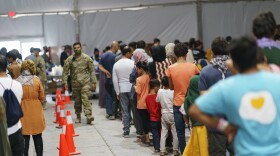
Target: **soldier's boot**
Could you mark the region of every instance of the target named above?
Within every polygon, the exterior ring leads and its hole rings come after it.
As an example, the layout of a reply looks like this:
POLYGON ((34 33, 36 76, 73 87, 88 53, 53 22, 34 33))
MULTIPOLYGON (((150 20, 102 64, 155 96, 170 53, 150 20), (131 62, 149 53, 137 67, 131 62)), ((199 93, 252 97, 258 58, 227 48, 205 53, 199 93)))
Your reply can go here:
POLYGON ((94 117, 92 116, 87 116, 87 124, 92 124, 92 121, 94 121, 94 117))
POLYGON ((77 114, 77 116, 75 122, 76 123, 81 123, 81 114, 77 114))

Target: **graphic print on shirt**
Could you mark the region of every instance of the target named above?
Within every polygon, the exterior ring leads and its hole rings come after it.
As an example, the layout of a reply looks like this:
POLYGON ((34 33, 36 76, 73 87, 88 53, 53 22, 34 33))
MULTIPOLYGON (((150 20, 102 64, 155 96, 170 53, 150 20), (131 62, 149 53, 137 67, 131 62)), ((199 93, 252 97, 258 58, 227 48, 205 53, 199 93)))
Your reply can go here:
POLYGON ((277 110, 276 109, 276 105, 270 92, 266 91, 262 91, 258 92, 249 92, 244 95, 241 100, 241 103, 239 109, 239 113, 242 119, 253 120, 258 122, 261 124, 271 124, 274 120, 276 117, 277 110))

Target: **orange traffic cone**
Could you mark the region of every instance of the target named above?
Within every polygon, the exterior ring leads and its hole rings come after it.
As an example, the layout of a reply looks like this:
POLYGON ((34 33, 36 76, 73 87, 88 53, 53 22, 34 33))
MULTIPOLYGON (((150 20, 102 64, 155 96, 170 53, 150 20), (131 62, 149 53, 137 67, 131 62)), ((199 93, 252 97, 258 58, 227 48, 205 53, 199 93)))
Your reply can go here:
MULTIPOLYGON (((56 102, 54 108, 55 109, 54 113, 53 113, 56 118, 57 111, 58 99, 58 95, 61 94, 61 90, 58 88, 57 87, 56 94, 56 102)), ((54 121, 54 123, 58 123, 56 122, 54 121)))
POLYGON ((69 89, 65 89, 64 103, 67 104, 71 104, 70 96, 68 90, 69 89))
POLYGON ((70 132, 68 133, 72 134, 73 137, 78 136, 80 135, 78 134, 76 134, 74 130, 73 121, 71 116, 71 112, 69 111, 67 111, 66 119, 67 121, 67 125, 69 125, 69 130, 70 132))
POLYGON ((73 136, 71 133, 70 129, 70 125, 67 124, 66 127, 66 139, 70 154, 71 155, 77 155, 82 153, 77 151, 74 143, 73 136))
POLYGON ((62 97, 61 93, 57 95, 57 101, 59 102, 56 102, 60 105, 63 105, 65 103, 62 101, 62 97))
MULTIPOLYGON (((66 141, 66 134, 65 136, 66 132, 66 121, 65 118, 62 122, 63 124, 61 134, 63 134, 66 141)), ((60 145, 56 147, 58 148, 56 149, 60 150, 61 149, 61 145, 60 145)), ((67 140, 66 143, 66 144, 68 152, 69 154, 69 149, 67 144, 67 140)), ((62 141, 61 139, 60 141, 62 141)), ((61 144, 61 142, 59 143, 61 144)))
POLYGON ((58 128, 62 128, 63 124, 63 120, 66 120, 65 115, 64 109, 64 105, 60 105, 60 111, 59 122, 59 126, 55 127, 58 128))
POLYGON ((56 105, 56 109, 54 110, 56 110, 55 114, 56 120, 52 122, 55 123, 59 123, 60 113, 60 105, 56 105))
POLYGON ((62 97, 61 90, 60 88, 57 88, 56 93, 57 104, 62 105, 63 105, 62 97))
POLYGON ((59 152, 59 156, 69 156, 69 151, 66 140, 65 135, 66 134, 60 134, 60 145, 59 152))

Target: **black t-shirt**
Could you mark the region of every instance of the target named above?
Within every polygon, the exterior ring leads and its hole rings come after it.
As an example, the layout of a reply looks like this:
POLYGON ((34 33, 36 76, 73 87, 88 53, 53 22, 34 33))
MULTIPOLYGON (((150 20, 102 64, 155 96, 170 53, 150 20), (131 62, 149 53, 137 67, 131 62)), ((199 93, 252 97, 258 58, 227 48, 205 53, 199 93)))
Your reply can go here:
POLYGON ((66 52, 62 52, 60 58, 60 63, 63 68, 64 65, 64 61, 68 58, 68 54, 66 52))

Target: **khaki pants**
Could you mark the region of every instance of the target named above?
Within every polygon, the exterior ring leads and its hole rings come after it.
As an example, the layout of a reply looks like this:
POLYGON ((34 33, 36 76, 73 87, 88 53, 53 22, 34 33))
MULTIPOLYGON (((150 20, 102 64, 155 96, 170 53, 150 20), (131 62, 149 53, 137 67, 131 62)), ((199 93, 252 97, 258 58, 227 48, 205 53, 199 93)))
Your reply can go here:
POLYGON ((173 150, 178 150, 178 140, 175 124, 174 119, 174 115, 171 113, 163 113, 161 119, 161 126, 162 128, 161 133, 160 146, 160 150, 163 152, 167 151, 166 150, 165 146, 167 137, 168 137, 168 131, 170 127, 172 133, 173 139, 173 150))

